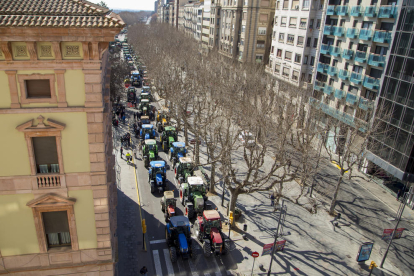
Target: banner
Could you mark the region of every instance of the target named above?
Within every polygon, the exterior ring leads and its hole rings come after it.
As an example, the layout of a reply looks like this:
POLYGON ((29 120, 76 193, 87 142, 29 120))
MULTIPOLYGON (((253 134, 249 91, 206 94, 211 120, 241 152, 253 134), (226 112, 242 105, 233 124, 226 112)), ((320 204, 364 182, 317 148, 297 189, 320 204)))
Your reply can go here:
POLYGON ((371 252, 373 247, 373 243, 372 242, 368 242, 361 245, 357 256, 357 262, 363 262, 369 260, 371 252))
POLYGON ((382 236, 383 241, 384 240, 388 240, 391 239, 392 234, 394 229, 384 229, 382 236))
POLYGON ((282 241, 277 241, 276 244, 276 251, 283 251, 284 247, 286 243, 286 240, 280 240, 282 241))
POLYGON ((397 239, 401 238, 402 234, 405 229, 406 228, 397 228, 394 235, 394 238, 397 239))
POLYGON ((270 255, 272 253, 273 249, 273 247, 274 243, 270 243, 272 244, 265 244, 263 247, 263 249, 262 256, 268 254, 270 255))

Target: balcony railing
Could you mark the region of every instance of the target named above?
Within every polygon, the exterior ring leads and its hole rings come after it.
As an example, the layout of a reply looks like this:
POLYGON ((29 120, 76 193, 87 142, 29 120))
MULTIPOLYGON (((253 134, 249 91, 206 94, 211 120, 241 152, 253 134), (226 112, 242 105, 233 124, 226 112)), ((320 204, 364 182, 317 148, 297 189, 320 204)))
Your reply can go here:
POLYGON ((343 99, 345 97, 346 93, 346 92, 340 89, 336 89, 334 95, 335 98, 339 99, 343 99))
POLYGON ((380 83, 380 79, 373 78, 368 76, 365 76, 363 84, 363 86, 369 89, 373 89, 378 90, 379 88, 380 83))
POLYGON ((372 109, 374 105, 374 102, 369 100, 362 97, 360 97, 359 104, 359 108, 364 110, 367 111, 368 109, 372 109))
POLYGON ((336 6, 335 11, 335 13, 336 15, 345 16, 348 14, 348 6, 336 6))
POLYGON ((350 75, 349 71, 342 69, 339 72, 338 77, 343 80, 347 80, 349 79, 349 75, 350 75))
POLYGON ((326 13, 328 15, 335 15, 335 6, 333 5, 328 5, 326 13))
POLYGON ((357 101, 357 96, 355 94, 349 93, 348 93, 346 97, 346 102, 352 105, 354 105, 357 101))
POLYGON ((381 30, 376 30, 374 34, 373 40, 374 42, 383 43, 390 43, 391 39, 391 32, 389 32, 381 30))
POLYGON ((355 55, 354 60, 361 63, 365 63, 367 59, 367 57, 366 59, 367 55, 366 52, 358 51, 358 49, 355 53, 355 55))
POLYGON ((324 87, 323 91, 325 94, 330 95, 334 92, 334 88, 331 86, 328 85, 324 87))
POLYGON ((319 81, 315 81, 314 88, 314 90, 321 91, 323 91, 325 84, 319 81))
POLYGON ((331 45, 323 44, 321 46, 320 53, 324 54, 328 54, 330 46, 331 45))
POLYGON ((351 8, 350 15, 356 17, 360 17, 363 12, 363 7, 361 6, 355 6, 351 8))
POLYGON ((370 65, 378 67, 384 67, 385 61, 385 56, 375 54, 371 54, 369 55, 368 64, 370 65))
POLYGON ((318 63, 317 67, 317 71, 321 73, 327 73, 327 71, 329 66, 328 64, 318 63))
POLYGON ((61 176, 58 174, 40 174, 36 176, 37 184, 39 189, 48 188, 57 188, 61 187, 61 176))
POLYGON ((367 6, 366 8, 365 6, 364 15, 367 17, 376 17, 377 13, 376 10, 377 12, 377 7, 375 6, 367 6))
POLYGON ((338 71, 336 67, 330 66, 329 65, 327 72, 328 75, 332 76, 336 76, 338 71))
POLYGON ((348 28, 346 33, 346 37, 349 38, 353 39, 357 38, 359 33, 359 29, 355 28, 348 28))
POLYGON ((363 80, 362 74, 356 73, 357 72, 352 72, 350 77, 350 81, 354 83, 355 84, 360 85, 362 82, 362 78, 363 80))
POLYGON ((368 29, 361 29, 359 32, 359 39, 363 40, 367 40, 367 41, 371 40, 371 39, 373 35, 373 34, 372 30, 368 29))
POLYGON ((353 58, 354 52, 353 50, 349 49, 344 49, 342 53, 342 57, 348 60, 351 60, 353 58))
POLYGON ((398 8, 395 6, 381 6, 379 9, 378 14, 378 18, 396 18, 398 13, 398 8))
POLYGON ((324 29, 324 35, 333 35, 333 27, 335 26, 325 26, 324 29))
POLYGON ((341 49, 339 47, 331 46, 330 45, 329 54, 333 56, 338 57, 341 55, 341 49))
POLYGON ((345 28, 343 27, 334 26, 333 29, 333 35, 336 36, 340 37, 344 36, 345 32, 345 28))

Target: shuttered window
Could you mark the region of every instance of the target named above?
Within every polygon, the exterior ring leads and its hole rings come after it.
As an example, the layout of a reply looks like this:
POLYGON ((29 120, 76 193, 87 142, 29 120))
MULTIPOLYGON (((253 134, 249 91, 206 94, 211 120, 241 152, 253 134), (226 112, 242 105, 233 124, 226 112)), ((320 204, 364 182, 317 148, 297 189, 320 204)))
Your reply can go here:
POLYGON ((297 22, 297 18, 295 17, 290 17, 289 27, 296 27, 297 22))
POLYGON ((26 88, 27 98, 51 98, 50 82, 48 78, 43 80, 25 80, 25 84, 26 88))
POLYGON ((276 73, 280 74, 280 64, 275 64, 275 73, 276 73))
POLYGON ((291 60, 292 58, 292 52, 286 51, 285 54, 285 60, 291 60))
POLYGON ((282 17, 281 20, 281 26, 286 26, 287 21, 287 17, 282 17))
POLYGON ((68 220, 67 211, 58 211, 56 212, 43 212, 42 215, 45 233, 47 238, 48 247, 65 246, 71 245, 69 226, 68 220))
POLYGON ((56 137, 32 137, 35 158, 37 170, 38 173, 43 173, 56 172, 56 169, 51 169, 58 164, 58 158, 56 142, 56 137))
POLYGON ((288 77, 289 77, 290 69, 291 68, 285 67, 283 69, 283 76, 288 77))

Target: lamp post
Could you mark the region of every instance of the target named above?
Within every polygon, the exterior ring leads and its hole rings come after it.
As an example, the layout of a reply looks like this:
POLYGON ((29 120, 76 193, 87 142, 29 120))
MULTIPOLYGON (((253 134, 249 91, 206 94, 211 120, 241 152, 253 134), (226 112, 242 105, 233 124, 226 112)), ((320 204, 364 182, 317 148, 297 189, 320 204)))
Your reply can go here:
POLYGON ((279 231, 281 224, 282 216, 286 213, 286 209, 287 209, 285 205, 284 206, 284 202, 282 199, 282 204, 280 209, 280 213, 278 221, 278 224, 275 236, 273 247, 271 255, 271 259, 269 267, 268 274, 266 275, 270 276, 274 253, 276 248, 276 243, 279 236, 279 231))

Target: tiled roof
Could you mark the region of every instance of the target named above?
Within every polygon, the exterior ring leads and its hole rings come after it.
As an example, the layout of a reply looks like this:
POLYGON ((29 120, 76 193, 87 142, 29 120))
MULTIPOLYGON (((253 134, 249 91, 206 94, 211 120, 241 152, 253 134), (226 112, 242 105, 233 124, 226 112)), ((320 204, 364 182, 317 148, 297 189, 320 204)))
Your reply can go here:
POLYGON ((125 24, 118 16, 107 9, 86 1, 74 0, 0 0, 0 27, 78 27, 82 28, 109 27, 123 27, 125 24))

